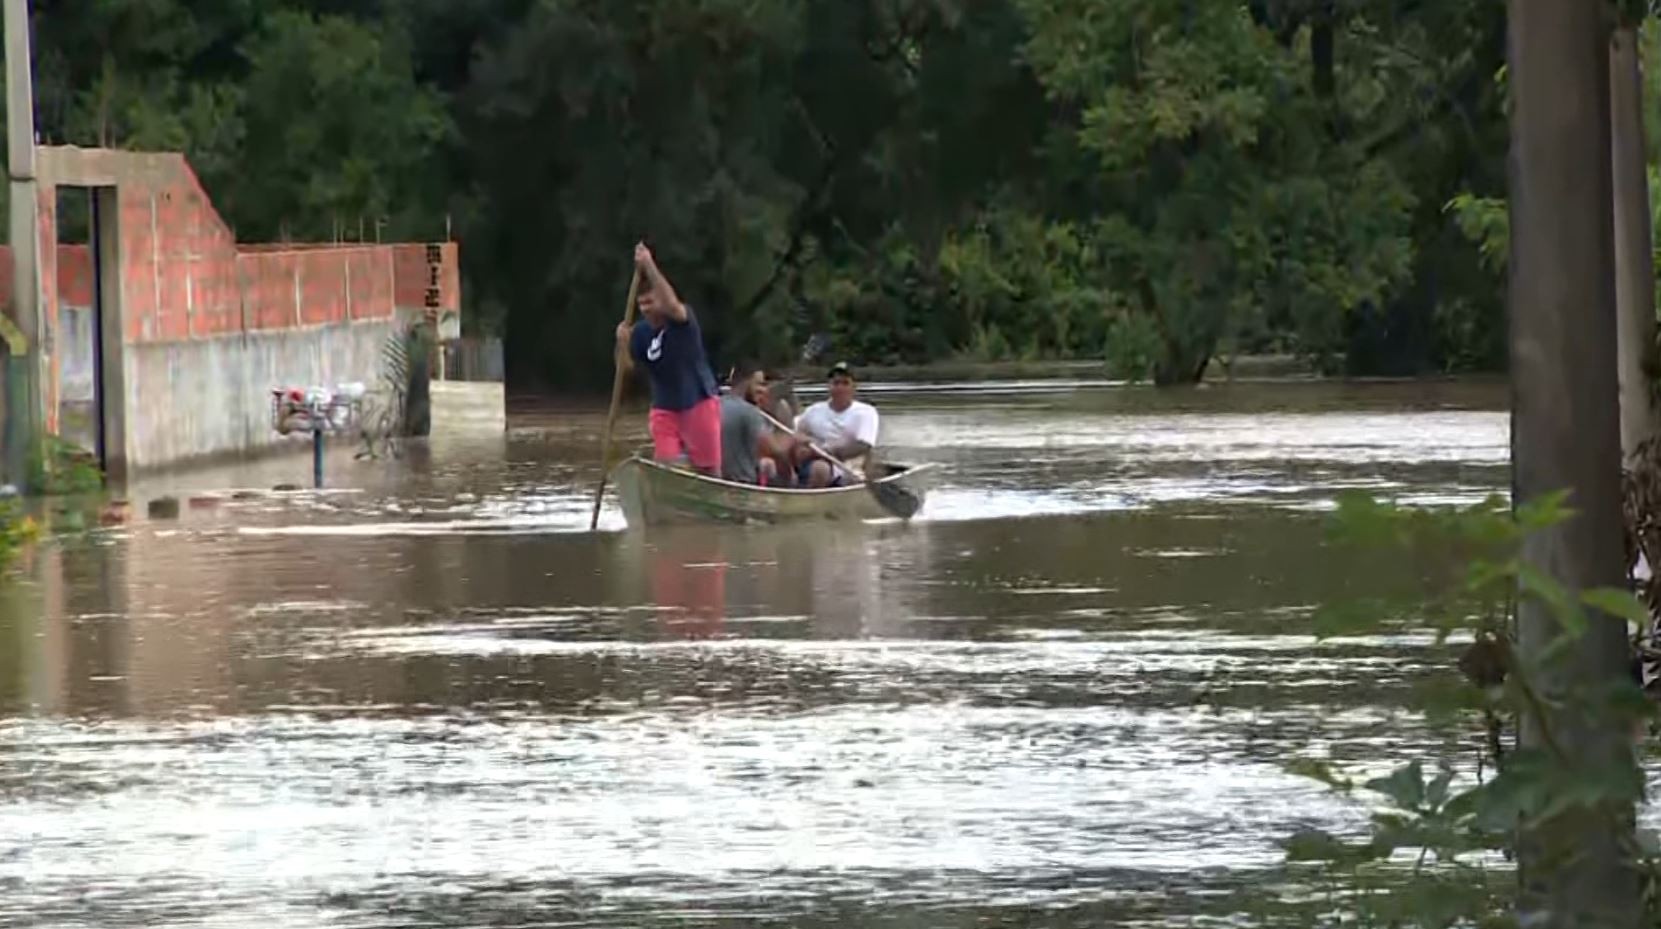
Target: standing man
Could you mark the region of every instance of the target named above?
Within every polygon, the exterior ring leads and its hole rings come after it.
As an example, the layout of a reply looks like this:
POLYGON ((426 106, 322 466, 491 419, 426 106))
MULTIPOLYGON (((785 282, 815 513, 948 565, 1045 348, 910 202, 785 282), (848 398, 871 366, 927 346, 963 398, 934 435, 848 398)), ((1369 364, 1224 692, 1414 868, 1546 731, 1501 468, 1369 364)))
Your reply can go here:
POLYGON ((700 326, 692 309, 681 301, 643 242, 635 248, 635 263, 645 289, 637 300, 643 319, 632 327, 620 323, 616 333, 619 353, 627 369, 644 363, 650 378, 652 398, 649 426, 657 462, 689 460, 692 467, 705 474, 721 474, 721 414, 715 382, 704 349, 700 326))
MULTIPOLYGON (((857 382, 848 364, 840 361, 827 372, 829 399, 809 406, 795 422, 797 432, 843 462, 857 468, 863 468, 862 459, 872 451, 878 439, 879 415, 874 407, 856 399, 857 382)), ((804 486, 812 488, 834 487, 861 480, 860 475, 849 473, 816 455, 804 444, 799 447, 798 480, 804 486)))

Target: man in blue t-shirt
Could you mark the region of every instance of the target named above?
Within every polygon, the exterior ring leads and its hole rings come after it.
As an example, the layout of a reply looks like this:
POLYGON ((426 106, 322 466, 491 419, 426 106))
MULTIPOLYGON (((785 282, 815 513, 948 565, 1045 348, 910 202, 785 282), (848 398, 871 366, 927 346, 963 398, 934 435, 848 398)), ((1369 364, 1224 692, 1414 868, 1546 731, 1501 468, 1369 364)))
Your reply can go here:
POLYGON ((649 424, 654 446, 654 459, 671 463, 686 457, 699 472, 721 474, 721 445, 720 406, 715 382, 707 360, 696 315, 679 297, 657 266, 649 249, 642 242, 635 247, 635 261, 645 289, 637 300, 643 319, 632 327, 621 323, 616 331, 619 356, 627 370, 644 363, 651 383, 652 401, 649 424))

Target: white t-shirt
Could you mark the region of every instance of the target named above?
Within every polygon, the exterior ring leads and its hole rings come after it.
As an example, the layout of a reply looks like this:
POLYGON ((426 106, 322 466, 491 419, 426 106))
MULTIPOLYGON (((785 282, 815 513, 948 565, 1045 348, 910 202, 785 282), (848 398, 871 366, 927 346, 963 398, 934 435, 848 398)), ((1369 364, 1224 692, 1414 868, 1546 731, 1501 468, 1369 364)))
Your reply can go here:
MULTIPOLYGON (((797 431, 828 451, 852 441, 862 442, 874 448, 877 443, 879 428, 879 416, 877 410, 871 405, 855 400, 845 409, 839 412, 832 409, 828 401, 821 401, 810 406, 796 419, 795 426, 797 431)), ((848 461, 856 467, 863 467, 862 462, 848 461)))

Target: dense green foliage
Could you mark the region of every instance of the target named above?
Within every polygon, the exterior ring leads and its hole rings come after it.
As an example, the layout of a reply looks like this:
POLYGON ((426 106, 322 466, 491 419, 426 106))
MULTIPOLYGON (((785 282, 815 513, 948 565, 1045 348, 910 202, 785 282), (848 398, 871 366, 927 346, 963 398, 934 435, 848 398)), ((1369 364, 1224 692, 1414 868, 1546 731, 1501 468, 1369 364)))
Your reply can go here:
POLYGON ((505 333, 514 380, 561 385, 603 382, 632 240, 645 235, 685 294, 701 307, 719 364, 744 355, 791 360, 814 335, 855 361, 918 361, 947 357, 1108 359, 1125 373, 1188 381, 1213 357, 1256 351, 1295 352, 1333 371, 1403 373, 1499 365, 1504 341, 1498 278, 1443 206, 1457 195, 1496 196, 1503 188, 1503 5, 1351 0, 239 0, 203 5, 174 0, 69 0, 35 6, 40 133, 47 141, 185 149, 242 238, 439 238, 450 228, 462 242, 469 324, 505 333))

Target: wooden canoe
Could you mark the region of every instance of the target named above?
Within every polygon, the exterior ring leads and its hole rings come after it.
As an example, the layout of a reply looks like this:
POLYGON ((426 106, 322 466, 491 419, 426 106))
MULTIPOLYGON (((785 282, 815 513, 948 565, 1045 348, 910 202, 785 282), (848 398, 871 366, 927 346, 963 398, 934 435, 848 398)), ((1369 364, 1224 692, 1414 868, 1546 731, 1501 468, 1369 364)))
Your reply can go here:
MULTIPOLYGON (((770 488, 728 481, 668 466, 636 454, 615 467, 612 477, 627 523, 632 527, 686 523, 781 523, 826 520, 854 521, 889 517, 865 486, 812 489, 770 488)), ((921 499, 939 469, 933 464, 909 466, 885 462, 883 482, 898 482, 921 499)))

